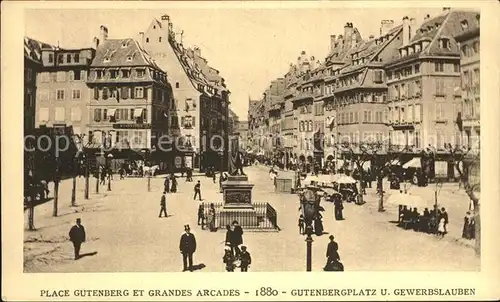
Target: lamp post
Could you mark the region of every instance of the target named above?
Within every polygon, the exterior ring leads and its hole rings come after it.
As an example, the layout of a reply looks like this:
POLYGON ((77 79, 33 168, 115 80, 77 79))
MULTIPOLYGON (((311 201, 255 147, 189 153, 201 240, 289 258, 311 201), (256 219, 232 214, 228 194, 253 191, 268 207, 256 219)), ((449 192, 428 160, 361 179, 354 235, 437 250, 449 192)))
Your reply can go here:
POLYGON ((111 161, 113 157, 113 156, 110 152, 107 156, 107 162, 106 166, 108 170, 108 175, 107 173, 108 180, 108 184, 107 191, 111 191, 111 172, 112 174, 111 166, 111 161))
POLYGON ((89 199, 89 159, 87 154, 84 154, 85 170, 85 182, 84 197, 85 199, 89 199))
POLYGON ((307 236, 305 242, 306 240, 306 271, 309 272, 312 270, 312 242, 314 241, 311 236, 313 232, 312 223, 317 211, 316 204, 316 194, 311 190, 307 190, 304 194, 301 201, 302 205, 302 210, 305 224, 306 224, 305 232, 307 236))
POLYGON ((59 158, 57 155, 55 159, 56 163, 56 164, 54 176, 54 196, 53 211, 53 215, 55 218, 58 214, 58 199, 59 179, 59 158))
POLYGON ((80 153, 78 151, 75 155, 74 159, 74 163, 73 172, 74 173, 73 177, 72 186, 71 205, 72 207, 76 206, 76 182, 77 166, 79 163, 79 157, 80 153))

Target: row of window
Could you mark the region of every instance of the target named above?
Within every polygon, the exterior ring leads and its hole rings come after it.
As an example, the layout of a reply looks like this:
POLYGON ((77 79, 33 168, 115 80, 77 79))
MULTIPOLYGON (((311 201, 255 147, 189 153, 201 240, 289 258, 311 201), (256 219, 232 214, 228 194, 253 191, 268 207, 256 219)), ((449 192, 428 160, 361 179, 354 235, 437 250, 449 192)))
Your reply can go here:
MULTIPOLYGON (((417 97, 421 96, 421 84, 419 80, 415 81, 412 81, 404 83, 402 83, 399 85, 394 85, 392 89, 392 100, 408 99, 409 98, 417 97)), ((441 80, 437 80, 436 83, 442 81, 441 80)), ((440 84, 435 84, 437 88, 440 84)))
POLYGON ((119 120, 124 120, 137 121, 139 120, 143 122, 147 122, 147 109, 141 108, 119 109, 110 108, 108 109, 94 108, 93 119, 95 122, 108 121, 115 122, 119 120))
POLYGON ((391 131, 389 132, 389 136, 391 143, 391 144, 395 145, 406 146, 413 146, 417 148, 421 148, 421 138, 420 133, 419 131, 407 130, 403 130, 401 131, 391 131))
MULTIPOLYGON (((130 78, 132 73, 132 69, 130 68, 126 68, 128 69, 117 69, 101 70, 97 70, 93 71, 93 74, 96 79, 113 79, 126 78, 130 78)), ((144 78, 145 76, 146 69, 144 68, 140 68, 138 69, 134 69, 136 78, 144 78)))
MULTIPOLYGON (((79 63, 80 61, 80 54, 78 53, 70 53, 66 54, 58 54, 57 57, 57 62, 58 64, 62 64, 65 63, 65 60, 64 60, 66 57, 66 63, 79 63)), ((54 61, 54 54, 50 53, 49 52, 48 59, 49 63, 53 63, 54 61)))
POLYGON ((79 89, 74 89, 70 90, 71 94, 70 93, 71 97, 66 94, 66 89, 57 89, 54 91, 41 90, 37 93, 39 94, 39 100, 42 101, 56 100, 61 101, 65 100, 69 98, 70 98, 74 100, 80 100, 82 96, 81 95, 81 90, 79 89))
MULTIPOLYGON (((110 98, 115 98, 119 101, 121 99, 148 99, 148 87, 107 87, 99 88, 95 87, 93 93, 93 98, 98 101, 101 97, 104 101, 110 98)), ((166 93, 161 94, 163 101, 166 97, 166 93)))
MULTIPOLYGON (((363 112, 363 116, 362 123, 384 123, 384 116, 383 118, 384 113, 381 111, 376 111, 364 110, 363 112)), ((359 122, 359 112, 342 112, 338 114, 338 123, 341 124, 358 124, 359 122)))
MULTIPOLYGON (((421 104, 415 104, 417 105, 399 106, 389 107, 387 114, 387 119, 389 123, 421 122, 422 118, 421 104)), ((441 114, 442 107, 439 107, 439 117, 441 114)), ((438 107, 435 108, 438 110, 438 107)))
POLYGON ((414 74, 419 74, 420 72, 420 64, 414 64, 416 65, 409 66, 393 71, 387 71, 387 76, 388 80, 396 79, 400 79, 404 77, 410 76, 414 74))
MULTIPOLYGON (((67 120, 66 115, 66 109, 63 107, 55 107, 52 113, 50 108, 46 107, 42 107, 38 109, 39 123, 45 123, 51 121, 51 116, 53 117, 52 120, 56 122, 63 122, 67 120)), ((74 107, 70 109, 70 121, 81 121, 82 117, 82 113, 80 107, 74 107)))
POLYGON ((463 72, 461 80, 462 80, 462 87, 465 91, 469 88, 479 88, 480 86, 480 70, 479 68, 475 68, 472 72, 468 70, 463 72))
POLYGON ((40 82, 43 83, 61 82, 72 81, 77 81, 86 80, 87 71, 83 70, 71 70, 69 71, 46 72, 39 72, 40 82))
POLYGON ((94 144, 101 145, 108 144, 119 143, 123 145, 130 145, 130 147, 143 147, 146 141, 147 137, 147 132, 144 130, 119 130, 106 132, 99 130, 94 131, 89 131, 88 141, 94 144))

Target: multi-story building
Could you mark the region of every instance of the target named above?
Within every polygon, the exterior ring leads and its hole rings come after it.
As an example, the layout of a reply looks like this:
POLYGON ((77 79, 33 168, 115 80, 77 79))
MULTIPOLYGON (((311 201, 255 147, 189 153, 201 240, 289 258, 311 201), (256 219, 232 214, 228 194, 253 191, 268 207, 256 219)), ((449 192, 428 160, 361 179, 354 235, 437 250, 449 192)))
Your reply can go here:
POLYGON ((90 99, 90 94, 87 85, 87 79, 91 64, 95 54, 95 49, 91 48, 75 49, 64 49, 57 47, 42 47, 41 56, 42 65, 37 80, 38 89, 37 93, 36 116, 36 126, 55 127, 64 127, 71 126, 73 130, 73 134, 78 135, 86 144, 88 141, 88 126, 89 122, 88 107, 90 99))
POLYGON ((237 133, 237 130, 239 122, 239 118, 237 114, 230 108, 229 107, 228 122, 228 131, 229 135, 233 135, 233 134, 237 133))
MULTIPOLYGON (((37 90, 37 74, 42 64, 41 59, 41 51, 43 44, 35 40, 25 37, 24 40, 24 117, 24 134, 26 138, 29 135, 34 135, 35 131, 36 98, 37 90)), ((35 144, 34 140, 25 140, 24 157, 25 176, 34 175, 35 161, 33 152, 27 150, 32 150, 35 144)))
POLYGON ((258 132, 261 121, 261 117, 259 107, 260 109, 262 101, 258 100, 253 100, 249 98, 248 103, 248 111, 247 115, 248 121, 248 128, 247 141, 249 152, 256 155, 260 152, 260 137, 258 136, 258 132))
POLYGON ((219 71, 209 66, 206 59, 202 57, 200 48, 185 48, 182 43, 182 32, 175 32, 169 16, 164 14, 160 20, 154 19, 145 32, 140 33, 143 48, 152 56, 159 67, 167 72, 172 80, 172 87, 177 113, 181 120, 180 135, 191 147, 175 157, 176 167, 180 168, 184 166, 199 168, 203 170, 211 166, 219 167, 221 164, 223 169, 227 169, 228 137, 229 92, 224 82, 224 78, 219 75, 219 71))
POLYGON ((390 140, 393 145, 409 146, 412 152, 417 152, 424 147, 431 146, 441 151, 447 143, 453 143, 459 141, 460 135, 456 122, 457 117, 461 111, 460 66, 460 50, 454 37, 461 29, 460 23, 464 20, 473 24, 476 14, 468 12, 454 11, 445 8, 442 14, 430 19, 428 15, 417 31, 410 30, 410 37, 404 36, 403 44, 399 49, 399 57, 387 63, 386 68, 388 87, 388 120, 390 127, 390 140))
MULTIPOLYGON (((88 135, 91 143, 88 148, 104 148, 111 151, 115 159, 125 159, 141 154, 145 160, 150 161, 154 164, 159 164, 161 169, 174 165, 172 153, 172 145, 184 143, 175 139, 176 131, 179 127, 172 95, 172 89, 167 80, 167 74, 159 68, 149 54, 142 48, 136 40, 130 38, 118 39, 108 39, 108 29, 102 25, 100 37, 95 39, 96 54, 91 64, 87 83, 90 90, 89 111, 90 118, 88 135)), ((115 161, 117 165, 121 161, 115 161)))
POLYGON ((242 150, 248 150, 248 126, 248 121, 238 121, 238 123, 236 129, 236 130, 239 134, 239 149, 242 150))
POLYGON ((462 100, 462 111, 460 119, 462 123, 461 129, 462 133, 462 145, 470 147, 473 152, 479 152, 480 122, 480 15, 476 13, 475 18, 465 18, 460 20, 460 28, 454 38, 459 44, 461 56, 460 63, 462 100))

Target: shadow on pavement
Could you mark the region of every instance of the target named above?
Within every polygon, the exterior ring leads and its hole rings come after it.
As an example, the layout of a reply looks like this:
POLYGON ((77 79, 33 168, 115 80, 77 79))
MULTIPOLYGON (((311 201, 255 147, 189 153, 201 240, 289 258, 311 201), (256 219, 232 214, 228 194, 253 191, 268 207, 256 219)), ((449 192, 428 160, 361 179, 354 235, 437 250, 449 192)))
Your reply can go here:
POLYGON ((85 258, 83 257, 89 256, 93 256, 97 254, 99 252, 95 251, 94 252, 81 254, 78 259, 85 258))
POLYGON ((192 268, 193 271, 200 270, 201 270, 206 267, 206 265, 202 263, 201 264, 193 265, 192 268))

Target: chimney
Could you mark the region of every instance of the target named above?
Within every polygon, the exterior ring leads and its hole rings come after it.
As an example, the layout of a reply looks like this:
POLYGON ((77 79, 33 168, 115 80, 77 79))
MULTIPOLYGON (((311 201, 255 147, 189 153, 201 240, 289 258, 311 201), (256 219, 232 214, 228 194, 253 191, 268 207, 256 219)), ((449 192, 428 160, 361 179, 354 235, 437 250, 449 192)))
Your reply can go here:
POLYGON ((449 7, 443 7, 442 10, 445 14, 446 13, 450 11, 452 9, 449 7))
POLYGON ((103 42, 107 40, 108 36, 108 30, 106 26, 102 25, 100 27, 100 39, 99 37, 100 42, 103 42))
POLYGON ((414 18, 410 18, 410 40, 415 36, 418 29, 417 25, 416 24, 416 19, 414 18))
POLYGON ((381 20, 380 35, 382 36, 386 35, 389 31, 394 25, 394 20, 381 20))
POLYGON ((404 47, 405 46, 409 44, 410 34, 410 22, 408 17, 406 16, 404 17, 403 18, 403 29, 402 33, 403 37, 402 41, 404 47))
POLYGON ((351 46, 354 47, 357 43, 357 37, 355 32, 353 31, 351 38, 351 46))
POLYGON ((95 37, 93 38, 94 48, 97 49, 99 45, 99 38, 95 37))
POLYGON ((338 41, 341 48, 343 47, 344 42, 343 35, 339 35, 337 41, 338 41))
POLYGON ((344 27, 344 33, 345 41, 348 43, 352 42, 351 41, 351 37, 353 33, 353 28, 352 23, 348 22, 344 27))
POLYGON ((336 35, 330 35, 330 51, 334 51, 333 50, 335 47, 335 43, 336 35))
POLYGON ((199 57, 201 57, 201 49, 199 47, 195 46, 194 49, 194 54, 199 57))
POLYGON ((315 66, 316 63, 315 58, 316 57, 312 56, 310 58, 310 69, 313 70, 316 68, 316 64, 315 66))
POLYGON ((143 47, 144 47, 144 32, 139 32, 140 38, 139 43, 140 41, 140 46, 143 47))

